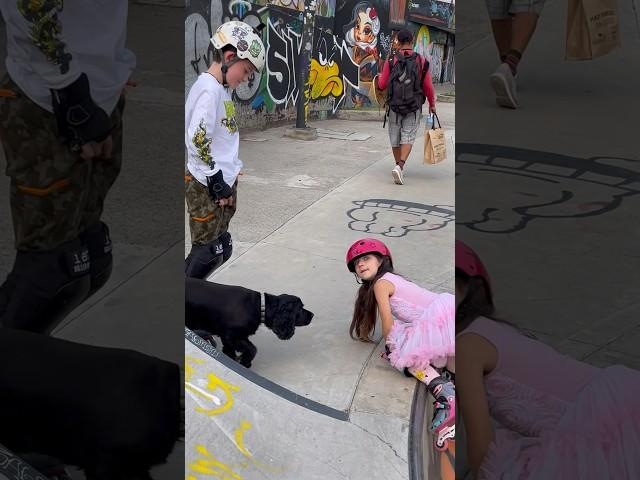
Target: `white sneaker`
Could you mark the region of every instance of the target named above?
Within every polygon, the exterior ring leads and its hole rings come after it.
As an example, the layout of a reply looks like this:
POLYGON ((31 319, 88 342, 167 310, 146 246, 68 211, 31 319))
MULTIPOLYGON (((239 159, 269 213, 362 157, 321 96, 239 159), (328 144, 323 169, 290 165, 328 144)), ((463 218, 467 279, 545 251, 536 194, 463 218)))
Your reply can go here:
POLYGON ((396 165, 394 169, 393 168, 392 173, 394 180, 394 182, 399 185, 403 185, 404 183, 402 170, 399 165, 396 165))
POLYGON ((501 106, 509 108, 516 109, 518 105, 516 90, 516 82, 509 65, 503 62, 490 77, 490 83, 496 95, 496 102, 501 106))

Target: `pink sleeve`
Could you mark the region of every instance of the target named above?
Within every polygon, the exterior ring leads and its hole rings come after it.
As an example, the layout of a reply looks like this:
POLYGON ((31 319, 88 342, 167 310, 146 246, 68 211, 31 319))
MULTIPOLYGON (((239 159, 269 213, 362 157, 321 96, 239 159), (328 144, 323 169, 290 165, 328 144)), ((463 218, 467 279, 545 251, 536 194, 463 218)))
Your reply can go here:
POLYGON ((384 64, 382 73, 378 79, 378 88, 381 90, 385 90, 388 86, 389 79, 390 75, 390 72, 389 59, 387 59, 384 64))
MULTIPOLYGON (((423 92, 427 99, 431 107, 435 107, 435 92, 432 81, 429 69, 427 71, 424 78, 423 87, 423 92)), ((426 60, 423 56, 423 68, 426 64, 426 60)))

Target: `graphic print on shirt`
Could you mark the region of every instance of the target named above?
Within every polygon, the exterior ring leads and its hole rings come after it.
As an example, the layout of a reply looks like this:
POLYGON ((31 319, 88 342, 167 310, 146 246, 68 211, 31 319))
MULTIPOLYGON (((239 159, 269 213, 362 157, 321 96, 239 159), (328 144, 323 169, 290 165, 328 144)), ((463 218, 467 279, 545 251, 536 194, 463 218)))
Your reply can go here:
POLYGON ((211 168, 214 168, 216 162, 212 159, 210 146, 212 142, 212 139, 207 137, 207 133, 205 120, 202 118, 197 128, 192 139, 192 144, 196 147, 197 153, 197 157, 205 164, 211 168))
POLYGON ((62 30, 62 25, 57 16, 63 9, 64 0, 17 0, 18 9, 24 18, 31 24, 30 33, 30 38, 45 57, 59 67, 61 75, 69 71, 72 55, 65 51, 66 45, 60 38, 62 30))
POLYGON ((235 116, 235 109, 234 105, 232 101, 228 101, 224 101, 225 111, 225 118, 221 119, 221 124, 226 127, 230 134, 238 132, 238 128, 235 116))

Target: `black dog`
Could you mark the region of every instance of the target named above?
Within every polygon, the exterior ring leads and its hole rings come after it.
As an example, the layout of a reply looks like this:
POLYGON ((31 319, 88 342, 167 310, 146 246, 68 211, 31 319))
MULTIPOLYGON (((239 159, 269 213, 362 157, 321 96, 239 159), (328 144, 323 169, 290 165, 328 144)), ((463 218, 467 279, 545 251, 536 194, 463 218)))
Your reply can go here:
POLYGON ((59 460, 63 464, 80 466, 88 480, 151 480, 149 469, 165 462, 180 437, 182 412, 180 402, 181 383, 179 365, 128 350, 84 345, 30 332, 0 328, 0 443, 19 455, 36 453, 59 460))
POLYGON ((247 338, 254 334, 262 322, 282 340, 287 340, 294 335, 296 327, 309 325, 313 317, 313 313, 303 308, 303 303, 299 297, 285 294, 275 296, 264 292, 264 311, 261 307, 261 293, 244 287, 223 285, 193 278, 186 278, 185 293, 186 308, 185 313, 185 322, 187 327, 195 332, 204 331, 221 338, 223 345, 222 352, 249 369, 258 349, 247 338))

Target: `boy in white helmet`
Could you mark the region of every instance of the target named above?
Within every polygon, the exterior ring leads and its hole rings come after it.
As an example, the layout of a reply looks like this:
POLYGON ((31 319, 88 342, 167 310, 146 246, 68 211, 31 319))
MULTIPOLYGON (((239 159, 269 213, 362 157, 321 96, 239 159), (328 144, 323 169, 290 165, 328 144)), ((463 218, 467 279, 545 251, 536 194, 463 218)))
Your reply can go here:
POLYGON ((217 52, 213 62, 206 72, 200 75, 191 88, 185 106, 185 142, 187 153, 187 170, 185 192, 188 209, 192 248, 185 262, 186 276, 205 278, 231 256, 232 248, 228 225, 236 210, 237 178, 244 163, 238 158, 239 138, 234 105, 228 89, 236 88, 253 74, 262 70, 265 60, 265 49, 259 34, 248 24, 238 21, 231 21, 223 24, 217 29, 211 40, 217 52))

